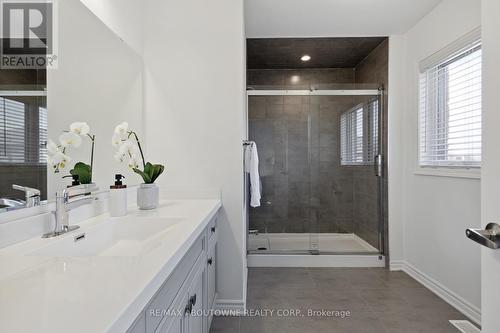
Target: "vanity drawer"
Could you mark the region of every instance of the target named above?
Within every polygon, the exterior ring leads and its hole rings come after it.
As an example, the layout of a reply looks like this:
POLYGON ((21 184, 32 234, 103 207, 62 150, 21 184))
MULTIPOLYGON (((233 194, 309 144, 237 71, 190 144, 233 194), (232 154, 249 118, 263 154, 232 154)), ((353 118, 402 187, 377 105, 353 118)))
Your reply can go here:
POLYGON ((187 277, 200 256, 203 252, 204 248, 205 238, 202 234, 186 254, 170 276, 160 289, 146 308, 146 332, 154 332, 165 315, 165 313, 169 308, 182 286, 187 277))
POLYGON ((157 329, 155 333, 203 333, 203 319, 200 315, 201 304, 204 304, 203 293, 203 284, 205 271, 204 264, 204 257, 200 255, 193 269, 187 278, 185 283, 177 295, 169 310, 169 314, 165 317, 157 329), (196 315, 192 317, 186 310, 188 305, 192 304, 190 311, 196 315), (189 303, 193 296, 195 297, 195 303, 189 303))
POLYGON ((146 325, 144 312, 142 312, 142 314, 138 317, 134 323, 127 331, 127 333, 144 333, 146 325))
POLYGON ((209 240, 216 239, 218 229, 217 222, 217 216, 219 215, 215 215, 209 223, 207 227, 208 238, 209 240))

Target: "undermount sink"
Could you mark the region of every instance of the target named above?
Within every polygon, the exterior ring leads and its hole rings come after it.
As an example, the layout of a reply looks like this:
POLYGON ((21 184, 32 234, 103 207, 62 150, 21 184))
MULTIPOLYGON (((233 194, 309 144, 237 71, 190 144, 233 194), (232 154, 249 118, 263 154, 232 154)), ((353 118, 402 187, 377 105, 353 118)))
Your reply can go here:
POLYGON ((102 222, 86 230, 79 229, 69 234, 63 238, 27 254, 29 256, 79 257, 90 256, 138 256, 154 248, 161 243, 161 235, 175 226, 185 219, 174 217, 125 217, 102 222))

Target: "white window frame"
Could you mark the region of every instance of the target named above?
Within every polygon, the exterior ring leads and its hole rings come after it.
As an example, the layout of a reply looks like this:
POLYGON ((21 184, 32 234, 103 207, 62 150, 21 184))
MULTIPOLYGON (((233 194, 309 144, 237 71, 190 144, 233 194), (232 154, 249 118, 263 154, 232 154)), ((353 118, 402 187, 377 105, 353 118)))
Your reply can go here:
POLYGON ((436 53, 419 62, 419 70, 416 78, 418 91, 417 106, 417 117, 418 121, 417 130, 417 140, 415 168, 414 174, 418 175, 444 177, 463 178, 480 179, 481 173, 481 166, 475 166, 459 165, 455 166, 451 165, 447 166, 439 165, 434 166, 430 165, 421 165, 420 160, 420 141, 421 135, 420 104, 420 75, 428 69, 444 62, 454 56, 463 53, 466 48, 481 40, 481 29, 479 27, 465 35, 436 53))

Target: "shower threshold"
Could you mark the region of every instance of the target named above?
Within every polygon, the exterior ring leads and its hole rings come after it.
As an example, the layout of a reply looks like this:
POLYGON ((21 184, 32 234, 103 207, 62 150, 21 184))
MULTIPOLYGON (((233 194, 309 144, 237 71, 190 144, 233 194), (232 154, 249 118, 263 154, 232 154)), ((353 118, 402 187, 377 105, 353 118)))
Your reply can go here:
POLYGON ((248 253, 247 258, 249 267, 385 267, 385 260, 384 256, 380 254, 379 250, 374 247, 355 234, 346 234, 326 233, 316 234, 263 233, 249 235, 248 244, 248 253))
POLYGON ((304 254, 247 254, 247 266, 250 267, 385 267, 385 256, 378 254, 322 254, 318 255, 304 254))
POLYGON ((360 237, 353 233, 349 234, 343 233, 322 233, 318 234, 300 233, 261 233, 257 234, 249 234, 248 247, 249 253, 255 254, 266 253, 284 253, 307 254, 313 252, 312 254, 323 253, 337 253, 346 254, 350 253, 377 254, 379 253, 378 249, 374 247, 360 237))

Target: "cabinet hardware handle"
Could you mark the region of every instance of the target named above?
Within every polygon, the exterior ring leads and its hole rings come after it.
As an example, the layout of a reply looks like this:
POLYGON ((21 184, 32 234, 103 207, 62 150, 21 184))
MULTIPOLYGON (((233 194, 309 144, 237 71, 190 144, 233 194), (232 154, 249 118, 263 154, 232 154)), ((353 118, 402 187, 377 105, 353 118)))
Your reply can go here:
POLYGON ((191 314, 192 310, 192 304, 188 304, 185 308, 185 314, 191 314))
POLYGON ((211 232, 214 233, 215 233, 216 227, 214 226, 215 227, 211 227, 211 232))
POLYGON ((209 265, 212 265, 213 262, 213 258, 209 258, 207 262, 209 265))
POLYGON ((195 294, 190 298, 189 302, 191 307, 192 310, 192 308, 196 303, 197 299, 197 295, 195 294))

